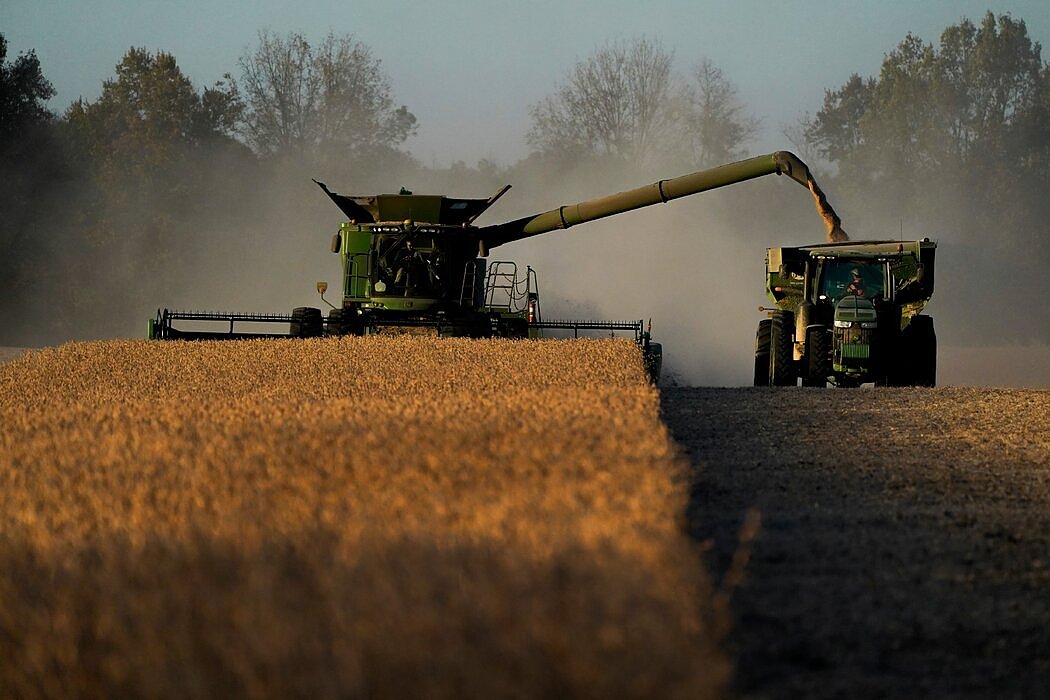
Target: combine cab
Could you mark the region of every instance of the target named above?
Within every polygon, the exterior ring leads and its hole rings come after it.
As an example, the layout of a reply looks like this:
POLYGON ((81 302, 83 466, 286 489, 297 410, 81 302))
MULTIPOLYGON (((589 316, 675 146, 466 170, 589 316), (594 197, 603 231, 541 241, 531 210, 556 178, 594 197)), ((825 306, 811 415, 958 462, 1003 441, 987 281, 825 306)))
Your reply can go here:
POLYGON ((936 340, 932 318, 920 313, 933 294, 936 244, 926 239, 918 241, 881 241, 830 243, 794 248, 771 248, 767 250, 766 289, 776 308, 766 309, 770 317, 759 322, 756 340, 754 385, 794 386, 800 379, 803 386, 826 386, 828 382, 847 388, 869 382, 884 386, 934 386, 936 382, 936 340))
POLYGON ((395 331, 429 333, 447 336, 533 338, 550 329, 633 333, 653 378, 659 374, 662 359, 660 345, 652 342, 643 322, 576 321, 549 321, 541 318, 536 272, 507 261, 488 262, 489 251, 499 245, 770 174, 785 174, 812 191, 822 212, 831 212, 804 163, 790 153, 782 151, 702 171, 496 225, 479 227, 473 222, 509 189, 509 184, 486 199, 465 199, 434 195, 419 195, 403 190, 398 194, 348 196, 332 192, 324 183, 316 183, 348 218, 333 238, 330 249, 342 257, 341 297, 334 304, 326 299, 327 283, 317 283, 322 300, 331 307, 325 316, 319 308, 296 308, 290 315, 181 312, 164 309, 150 323, 149 338, 183 339, 344 335, 360 335, 395 331), (288 332, 274 331, 274 324, 287 324, 288 332), (248 331, 244 328, 267 325, 268 331, 248 331))

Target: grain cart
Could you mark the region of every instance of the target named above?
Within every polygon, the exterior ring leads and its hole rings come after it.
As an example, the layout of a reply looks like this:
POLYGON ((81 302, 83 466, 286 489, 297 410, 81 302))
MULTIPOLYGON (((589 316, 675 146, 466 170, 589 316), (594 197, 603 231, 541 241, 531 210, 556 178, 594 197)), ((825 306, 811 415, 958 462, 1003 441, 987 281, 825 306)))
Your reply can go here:
POLYGON ((846 388, 869 382, 884 386, 934 386, 936 382, 936 341, 932 317, 920 313, 933 294, 936 244, 925 238, 917 241, 865 241, 817 244, 812 246, 768 248, 766 258, 766 290, 775 307, 760 309, 769 312, 769 317, 760 321, 756 336, 754 379, 755 386, 793 386, 801 378, 802 385, 824 387, 829 382, 846 388))
POLYGON ((781 151, 694 173, 499 224, 479 227, 473 223, 511 187, 507 185, 485 200, 414 194, 403 189, 397 194, 350 196, 334 193, 323 183, 314 181, 348 218, 331 240, 331 250, 342 257, 341 295, 334 304, 326 300, 327 283, 317 283, 321 297, 331 308, 325 317, 319 308, 296 307, 290 315, 186 312, 164 309, 149 324, 149 338, 184 339, 262 337, 309 337, 347 334, 362 335, 398 328, 451 336, 533 338, 548 328, 579 331, 633 332, 653 377, 660 373, 661 349, 641 322, 579 321, 545 320, 541 318, 537 274, 529 267, 522 272, 514 262, 486 260, 490 251, 500 245, 769 174, 785 174, 811 190, 825 219, 837 220, 803 162, 791 153, 781 151), (242 332, 235 326, 254 323, 288 323, 288 333, 242 332), (203 322, 223 324, 221 329, 191 330, 184 326, 203 322))

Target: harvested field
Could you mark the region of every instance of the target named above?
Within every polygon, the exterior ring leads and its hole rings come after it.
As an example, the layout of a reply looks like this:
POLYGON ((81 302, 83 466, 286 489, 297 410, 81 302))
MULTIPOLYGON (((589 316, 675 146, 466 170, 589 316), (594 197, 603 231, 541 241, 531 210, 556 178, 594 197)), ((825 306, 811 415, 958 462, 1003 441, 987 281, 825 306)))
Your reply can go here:
POLYGON ((525 342, 375 337, 208 343, 92 342, 30 352, 0 367, 0 695, 20 697, 223 697, 470 696, 709 697, 721 694, 729 665, 719 650, 720 617, 696 547, 681 528, 687 500, 686 470, 659 419, 659 403, 632 342, 607 340, 525 342))
POLYGON ((735 691, 744 698, 1044 698, 1050 696, 1050 390, 947 388, 932 389, 888 388, 833 391, 795 388, 731 389, 669 388, 661 396, 665 421, 694 464, 695 479, 688 516, 695 537, 712 542, 711 561, 716 577, 731 570, 745 513, 756 509, 762 524, 751 544, 746 576, 732 597, 733 628, 725 644, 736 662, 735 691))

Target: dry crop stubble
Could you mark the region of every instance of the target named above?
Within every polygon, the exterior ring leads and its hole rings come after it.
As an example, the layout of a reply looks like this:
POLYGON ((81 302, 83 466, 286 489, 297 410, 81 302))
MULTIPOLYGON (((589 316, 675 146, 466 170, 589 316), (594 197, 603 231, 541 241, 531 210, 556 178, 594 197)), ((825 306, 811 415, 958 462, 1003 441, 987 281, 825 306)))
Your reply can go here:
POLYGON ((130 693, 158 697, 408 695, 715 696, 723 691, 728 665, 719 647, 711 591, 695 547, 682 532, 686 473, 658 416, 659 402, 630 340, 488 341, 395 337, 203 343, 116 341, 72 344, 30 353, 0 368, 0 690, 22 697, 130 693))

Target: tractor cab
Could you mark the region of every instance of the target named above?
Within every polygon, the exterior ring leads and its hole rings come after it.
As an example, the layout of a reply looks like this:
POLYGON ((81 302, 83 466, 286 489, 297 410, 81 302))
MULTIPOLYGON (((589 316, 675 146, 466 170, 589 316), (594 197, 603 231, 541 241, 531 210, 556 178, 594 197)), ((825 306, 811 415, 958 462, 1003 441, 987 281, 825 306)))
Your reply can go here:
POLYGON ((817 301, 829 301, 836 302, 847 296, 865 298, 873 301, 889 298, 885 291, 892 288, 889 282, 889 265, 884 261, 837 259, 826 259, 819 267, 817 286, 817 301))
POLYGON ((912 241, 852 241, 767 249, 766 282, 768 296, 776 305, 767 321, 761 322, 756 336, 755 385, 792 385, 801 377, 804 386, 824 386, 829 381, 840 386, 853 386, 867 382, 892 385, 931 385, 935 384, 936 344, 931 317, 920 314, 933 293, 935 244, 927 239, 912 241))

